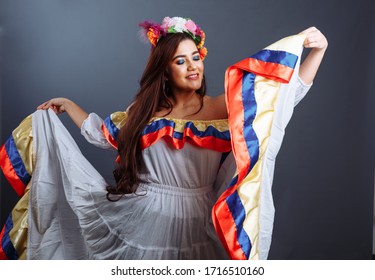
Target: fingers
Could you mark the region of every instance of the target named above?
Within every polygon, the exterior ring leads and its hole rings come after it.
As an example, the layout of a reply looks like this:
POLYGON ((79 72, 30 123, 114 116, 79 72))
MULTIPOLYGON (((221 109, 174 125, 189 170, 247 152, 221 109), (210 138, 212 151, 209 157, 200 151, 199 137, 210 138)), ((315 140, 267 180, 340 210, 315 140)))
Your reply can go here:
POLYGON ((62 98, 55 98, 40 104, 37 108, 37 110, 46 110, 50 108, 51 109, 57 114, 59 114, 65 112, 64 105, 63 107, 63 102, 64 102, 62 98))
POLYGON ((50 104, 51 101, 46 101, 48 102, 45 102, 41 104, 37 107, 37 110, 44 110, 48 109, 51 105, 50 104))
POLYGON ((47 101, 41 104, 37 107, 35 108, 38 110, 47 110, 50 106, 50 101, 47 101))
POLYGON ((315 27, 311 27, 301 32, 300 34, 306 34, 306 37, 304 43, 304 47, 307 48, 312 48, 319 49, 323 50, 327 48, 328 44, 327 40, 323 34, 315 27))
POLYGON ((42 110, 46 110, 50 108, 52 108, 52 106, 56 107, 56 105, 54 105, 54 101, 53 99, 48 101, 47 101, 38 106, 37 109, 40 110, 40 109, 42 110))

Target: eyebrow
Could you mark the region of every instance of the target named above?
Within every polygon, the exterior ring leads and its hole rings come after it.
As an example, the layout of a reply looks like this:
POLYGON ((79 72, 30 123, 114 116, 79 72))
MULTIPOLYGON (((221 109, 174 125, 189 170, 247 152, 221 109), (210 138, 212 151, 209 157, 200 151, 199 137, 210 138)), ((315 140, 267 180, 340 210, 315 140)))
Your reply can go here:
MULTIPOLYGON (((175 56, 172 60, 173 61, 178 58, 185 57, 187 56, 185 55, 179 55, 175 56)), ((195 51, 191 54, 194 55, 196 54, 200 52, 197 51, 195 51)))

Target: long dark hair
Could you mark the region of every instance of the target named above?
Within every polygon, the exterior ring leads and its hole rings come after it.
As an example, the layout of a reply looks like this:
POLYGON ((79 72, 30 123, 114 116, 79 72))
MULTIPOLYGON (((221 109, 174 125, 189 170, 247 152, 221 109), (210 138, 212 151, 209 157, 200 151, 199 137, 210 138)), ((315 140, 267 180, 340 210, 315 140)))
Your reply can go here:
MULTIPOLYGON (((167 83, 167 67, 181 42, 185 40, 192 40, 189 34, 182 33, 174 33, 161 38, 150 54, 147 64, 140 81, 140 88, 134 100, 127 113, 128 117, 126 123, 121 129, 117 140, 118 144, 118 153, 120 157, 120 161, 113 172, 116 182, 116 186, 107 186, 107 196, 108 200, 115 201, 121 198, 121 195, 129 193, 135 193, 138 185, 142 181, 139 177, 139 172, 143 165, 142 153, 139 141, 142 131, 156 113, 164 108, 169 110, 166 115, 172 111, 173 107, 171 100, 173 100, 173 95, 167 83), (120 195, 116 200, 110 195, 120 195)), ((201 99, 201 105, 198 113, 203 106, 203 98, 206 93, 206 87, 204 75, 201 87, 197 92, 201 99)))

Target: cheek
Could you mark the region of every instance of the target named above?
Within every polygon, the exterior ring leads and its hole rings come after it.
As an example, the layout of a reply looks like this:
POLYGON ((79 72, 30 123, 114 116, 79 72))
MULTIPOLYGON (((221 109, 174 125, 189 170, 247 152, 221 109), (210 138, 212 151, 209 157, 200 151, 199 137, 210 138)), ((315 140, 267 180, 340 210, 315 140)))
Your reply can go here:
POLYGON ((183 78, 185 74, 179 69, 173 68, 171 68, 169 74, 169 80, 172 85, 173 85, 180 82, 177 81, 180 81, 182 77, 183 78))
POLYGON ((172 80, 175 80, 181 77, 182 75, 182 71, 181 71, 178 69, 172 69, 171 73, 170 71, 170 76, 172 80))

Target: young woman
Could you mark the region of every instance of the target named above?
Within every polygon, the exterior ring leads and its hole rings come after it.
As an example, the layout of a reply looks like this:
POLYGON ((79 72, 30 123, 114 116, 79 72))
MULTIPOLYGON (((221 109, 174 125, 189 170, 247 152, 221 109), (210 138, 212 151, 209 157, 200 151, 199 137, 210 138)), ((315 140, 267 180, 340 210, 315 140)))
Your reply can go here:
MULTIPOLYGON (((204 48, 205 34, 191 19, 165 17, 161 25, 149 22, 140 24, 153 47, 140 82, 140 88, 134 100, 125 112, 118 112, 103 120, 94 113, 88 114, 78 105, 66 98, 54 98, 40 105, 37 109, 51 109, 58 114, 66 111, 90 143, 103 148, 115 147, 118 151, 117 167, 114 171, 116 185, 103 188, 89 191, 88 197, 79 197, 79 190, 67 198, 78 218, 88 249, 89 258, 112 259, 206 259, 245 258, 265 258, 257 249, 257 237, 249 237, 250 248, 245 252, 240 239, 242 225, 234 224, 234 230, 239 232, 236 243, 231 243, 221 221, 214 221, 217 233, 214 229, 211 218, 212 209, 218 199, 218 193, 213 188, 224 156, 233 150, 233 134, 230 130, 234 123, 228 120, 228 113, 234 115, 231 98, 223 94, 216 97, 207 96, 203 61, 208 51, 204 48), (224 246, 220 243, 219 236, 224 246)), ((313 48, 298 70, 299 78, 294 79, 292 87, 302 96, 306 93, 315 76, 327 47, 327 40, 318 29, 312 27, 304 30, 304 47, 313 48)), ((220 204, 215 211, 224 213, 225 209, 220 204)))

